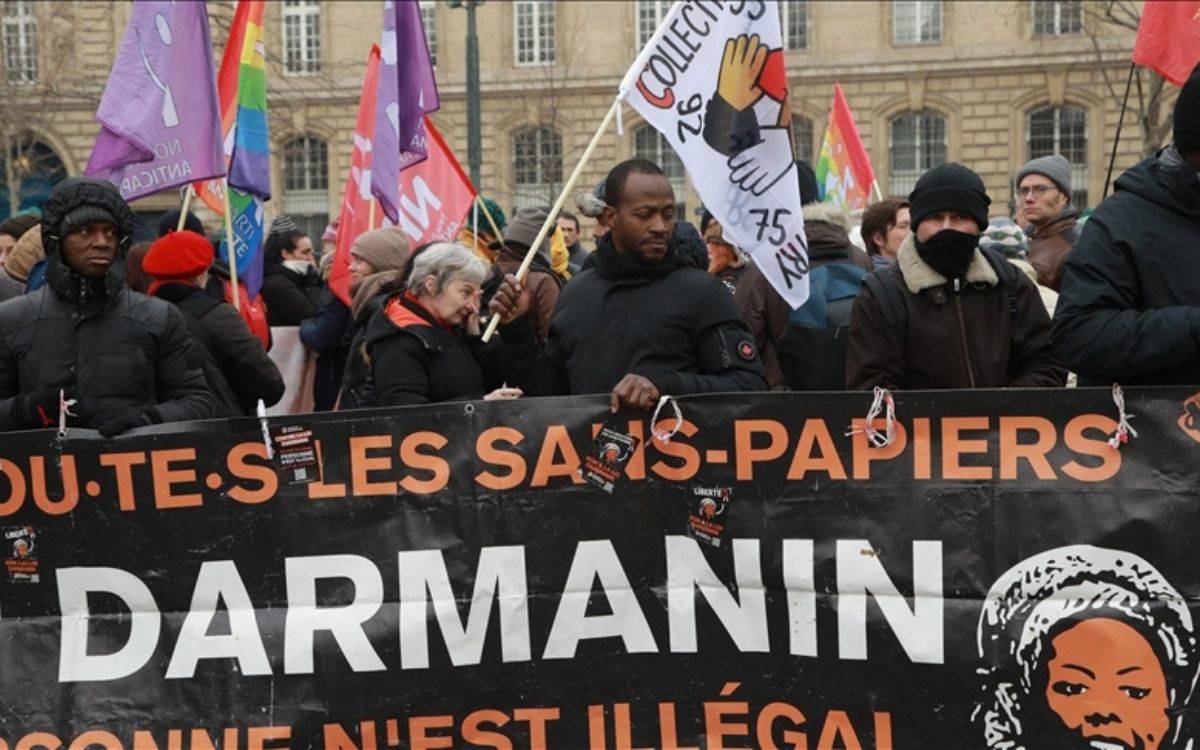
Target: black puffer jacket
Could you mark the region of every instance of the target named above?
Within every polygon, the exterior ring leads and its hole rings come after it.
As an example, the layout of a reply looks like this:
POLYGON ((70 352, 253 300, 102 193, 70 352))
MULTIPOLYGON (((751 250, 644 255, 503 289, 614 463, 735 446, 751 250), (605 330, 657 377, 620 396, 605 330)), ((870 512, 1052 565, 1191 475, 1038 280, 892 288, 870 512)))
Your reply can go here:
POLYGON ((1120 383, 1124 385, 1190 384, 1200 382, 1200 181, 1195 170, 1184 162, 1172 146, 1123 173, 1116 181, 1116 192, 1100 204, 1085 225, 1079 240, 1066 260, 1052 333, 1059 357, 1068 368, 1078 374, 1080 385, 1120 383))
POLYGON ((522 388, 526 396, 609 393, 627 373, 637 374, 650 380, 661 393, 675 395, 763 390, 767 387, 754 342, 725 284, 696 266, 681 250, 678 236, 672 240, 661 270, 655 273, 615 270, 605 258, 618 257, 610 232, 599 240, 597 251, 588 257, 592 267, 571 280, 561 292, 544 352, 538 344, 526 315, 501 328, 501 343, 497 350, 509 385, 522 388))
POLYGON ((303 319, 315 316, 318 312, 323 285, 317 272, 311 268, 304 274, 297 273, 278 263, 265 265, 261 294, 266 305, 269 326, 299 326, 303 319))
POLYGON ((93 428, 101 415, 148 409, 153 420, 168 422, 212 417, 214 407, 181 313, 169 304, 125 289, 123 282, 124 256, 130 242, 134 216, 112 185, 104 181, 86 178, 70 178, 59 185, 42 211, 43 242, 47 258, 46 286, 0 305, 0 431, 19 429, 12 416, 13 399, 19 394, 41 388, 73 371, 77 380, 73 390, 81 417, 71 424, 93 428), (120 239, 115 261, 104 279, 88 280, 73 271, 60 259, 59 223, 68 212, 85 203, 102 207, 117 220, 120 239))
POLYGON ((374 388, 372 378, 372 369, 366 346, 369 327, 369 323, 376 317, 388 295, 383 293, 373 298, 364 305, 358 316, 351 321, 347 329, 344 340, 347 353, 345 368, 337 401, 337 410, 341 411, 362 408, 369 408, 374 405, 374 388))
POLYGON ((170 283, 161 286, 154 292, 156 296, 173 304, 181 310, 198 345, 210 355, 218 370, 219 383, 214 383, 215 377, 205 374, 215 397, 222 389, 232 397, 218 398, 219 416, 234 416, 255 415, 257 400, 262 399, 267 407, 276 404, 283 396, 285 385, 278 369, 232 305, 216 300, 203 289, 190 284, 170 283))
POLYGON ((371 363, 375 406, 410 405, 479 398, 499 384, 495 371, 488 364, 477 339, 468 339, 459 331, 440 322, 414 298, 404 291, 387 299, 380 313, 372 318, 368 326, 366 347, 371 363))

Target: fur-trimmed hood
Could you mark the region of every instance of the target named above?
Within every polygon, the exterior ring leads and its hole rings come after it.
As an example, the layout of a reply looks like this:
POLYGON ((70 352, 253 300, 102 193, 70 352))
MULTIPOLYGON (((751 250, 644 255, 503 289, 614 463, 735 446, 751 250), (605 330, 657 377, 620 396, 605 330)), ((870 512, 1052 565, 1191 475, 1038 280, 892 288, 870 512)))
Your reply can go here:
MULTIPOLYGON (((897 262, 906 286, 911 293, 918 294, 924 290, 948 284, 949 280, 926 263, 919 255, 915 246, 915 234, 911 234, 906 237, 897 253, 897 262)), ((965 278, 966 283, 980 283, 995 287, 1000 282, 997 274, 980 250, 976 248, 965 278)))
POLYGON ((822 222, 834 225, 839 227, 848 233, 851 228, 848 216, 833 204, 826 202, 811 202, 802 206, 803 217, 805 222, 822 222))

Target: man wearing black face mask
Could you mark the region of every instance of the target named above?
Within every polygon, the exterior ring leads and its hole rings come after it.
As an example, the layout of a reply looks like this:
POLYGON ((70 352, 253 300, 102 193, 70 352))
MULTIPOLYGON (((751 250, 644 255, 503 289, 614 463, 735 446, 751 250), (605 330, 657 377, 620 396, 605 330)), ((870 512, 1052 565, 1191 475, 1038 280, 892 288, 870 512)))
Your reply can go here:
POLYGON ((1054 334, 1058 355, 1079 377, 1080 384, 1167 385, 1200 382, 1200 246, 1200 69, 1198 65, 1180 91, 1173 114, 1173 143, 1125 172, 1115 181, 1115 192, 1096 208, 1064 266, 1059 303, 1055 311, 1054 334))
POLYGON ((895 263, 872 274, 856 298, 851 320, 846 369, 848 388, 928 389, 1062 386, 1067 374, 1056 362, 1051 351, 1050 322, 1035 285, 997 254, 978 249, 978 237, 987 225, 989 200, 980 176, 960 164, 946 163, 922 174, 909 197, 914 233, 902 243, 895 263))

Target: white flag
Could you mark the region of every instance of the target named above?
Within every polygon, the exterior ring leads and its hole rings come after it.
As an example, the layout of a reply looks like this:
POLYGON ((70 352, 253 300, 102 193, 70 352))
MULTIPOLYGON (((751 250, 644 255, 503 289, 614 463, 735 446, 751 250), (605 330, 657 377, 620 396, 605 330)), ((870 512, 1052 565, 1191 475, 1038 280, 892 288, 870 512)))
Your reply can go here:
POLYGON ((676 2, 621 83, 621 96, 670 142, 687 169, 704 204, 723 227, 724 238, 749 253, 771 284, 794 309, 808 298, 808 256, 790 128, 790 112, 784 54, 777 2, 764 0, 718 3, 695 0, 676 2))

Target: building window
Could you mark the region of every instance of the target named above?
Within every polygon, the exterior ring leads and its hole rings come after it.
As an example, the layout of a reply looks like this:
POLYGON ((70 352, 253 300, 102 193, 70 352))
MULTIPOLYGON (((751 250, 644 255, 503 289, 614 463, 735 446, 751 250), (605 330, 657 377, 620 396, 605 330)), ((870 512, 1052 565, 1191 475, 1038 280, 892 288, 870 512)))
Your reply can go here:
POLYGON ((4 57, 8 82, 26 84, 36 82, 38 77, 37 42, 37 22, 32 1, 24 0, 4 2, 3 31, 4 57))
POLYGON ((1075 34, 1082 31, 1082 3, 1078 0, 1032 0, 1031 7, 1033 18, 1033 32, 1035 36, 1053 36, 1075 34))
POLYGON ((285 0, 282 11, 283 27, 284 67, 285 73, 295 75, 315 74, 321 72, 320 5, 319 0, 285 0))
POLYGON ((686 203, 683 199, 686 187, 686 171, 684 165, 665 137, 652 126, 646 125, 637 129, 634 134, 634 158, 645 159, 660 166, 670 182, 675 193, 676 203, 676 216, 682 220, 686 215, 686 203))
POLYGON ((941 0, 893 0, 892 5, 893 27, 893 44, 899 46, 940 43, 942 39, 942 21, 943 9, 941 0))
POLYGON ((283 175, 284 181, 283 212, 293 217, 302 230, 319 246, 319 239, 328 220, 328 150, 325 140, 308 136, 302 136, 286 141, 283 146, 283 175))
POLYGON ((56 185, 68 176, 62 161, 52 148, 39 140, 33 133, 26 131, 10 136, 8 154, 0 150, 0 221, 19 211, 32 208, 41 209, 56 185), (9 184, 17 187, 16 195, 10 193, 9 184))
POLYGON ((549 65, 555 62, 556 49, 555 42, 555 4, 547 0, 519 0, 514 4, 515 16, 515 57, 517 65, 549 65))
POLYGON ((796 159, 806 161, 811 167, 814 163, 814 125, 810 119, 793 115, 791 123, 793 138, 793 146, 796 159))
POLYGON ((639 52, 648 43, 672 5, 674 0, 639 0, 636 4, 638 40, 637 44, 639 52))
POLYGON ((809 5, 808 0, 784 0, 780 5, 784 47, 789 50, 806 50, 808 46, 809 5))
POLYGON ((1057 107, 1051 106, 1035 110, 1028 115, 1028 154, 1030 159, 1055 154, 1064 156, 1071 163, 1072 203, 1081 210, 1088 206, 1087 131, 1087 112, 1078 106, 1065 105, 1057 107))
POLYGON ((562 138, 553 128, 543 126, 519 131, 513 136, 513 168, 515 187, 514 201, 517 208, 541 206, 550 206, 557 195, 562 179, 562 138))
POLYGON ((424 32, 431 65, 437 66, 437 38, 436 15, 436 0, 420 0, 420 16, 424 32))
POLYGON ((890 127, 890 151, 889 196, 907 196, 921 174, 931 168, 947 161, 946 123, 944 118, 935 112, 927 110, 920 112, 907 112, 891 120, 890 127))

